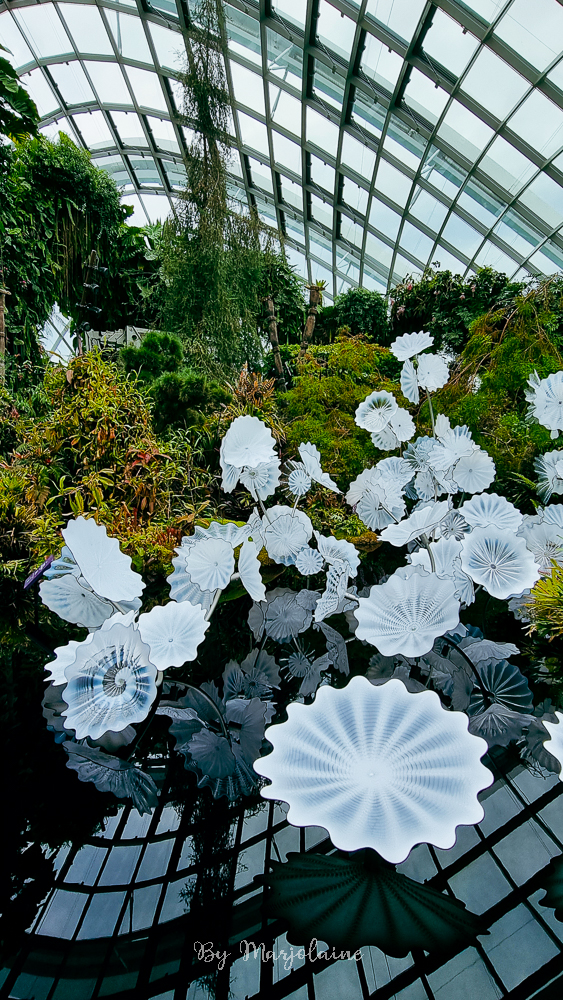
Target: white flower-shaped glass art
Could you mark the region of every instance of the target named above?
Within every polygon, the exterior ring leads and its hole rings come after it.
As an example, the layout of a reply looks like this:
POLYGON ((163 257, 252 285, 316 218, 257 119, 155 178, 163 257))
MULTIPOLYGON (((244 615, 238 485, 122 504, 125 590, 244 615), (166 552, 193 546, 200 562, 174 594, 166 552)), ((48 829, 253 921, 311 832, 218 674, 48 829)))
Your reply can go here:
POLYGON ((192 580, 189 570, 189 562, 191 553, 197 542, 195 537, 185 537, 184 537, 180 546, 175 549, 177 555, 172 560, 173 572, 168 578, 171 599, 178 602, 188 602, 201 605, 205 611, 209 610, 216 595, 216 590, 203 590, 192 580))
POLYGON ((249 524, 238 525, 230 521, 223 524, 217 521, 212 521, 207 529, 196 524, 193 536, 185 536, 181 543, 183 544, 189 540, 193 543, 205 539, 218 539, 229 542, 232 548, 236 548, 243 543, 248 536, 249 532, 249 524))
POLYGON ((469 734, 467 715, 443 710, 438 695, 430 690, 411 695, 399 679, 376 686, 358 675, 342 689, 321 686, 312 705, 289 704, 287 722, 266 728, 266 738, 274 745, 274 752, 254 762, 254 769, 273 783, 260 791, 265 798, 289 802, 288 821, 297 826, 324 826, 336 847, 349 852, 371 847, 393 865, 404 861, 416 843, 425 842, 446 850, 454 845, 457 826, 475 824, 483 818, 483 811, 476 794, 493 782, 493 775, 480 761, 487 749, 485 741, 469 734))
MULTIPOLYGON (((400 443, 410 440, 414 436, 416 429, 414 422, 409 412, 405 408, 398 407, 390 419, 388 428, 394 435, 396 439, 395 448, 400 443)), ((378 435, 372 435, 372 442, 374 437, 378 435)))
POLYGON ((451 579, 440 579, 435 573, 427 573, 420 567, 415 568, 419 570, 406 579, 393 575, 383 584, 371 587, 368 598, 358 598, 358 607, 354 612, 357 622, 356 637, 376 646, 383 655, 390 656, 397 654, 408 656, 419 656, 428 653, 437 637, 456 627, 459 622, 459 602, 455 596, 455 585, 451 579))
POLYGON ((323 558, 319 551, 306 546, 297 554, 295 565, 297 569, 302 575, 307 576, 318 574, 322 569, 324 564, 323 558))
POLYGON ((232 546, 227 542, 220 539, 208 539, 196 542, 189 555, 187 561, 187 568, 193 581, 204 591, 223 589, 227 586, 234 571, 234 556, 232 546))
POLYGON ((312 480, 336 493, 340 493, 339 488, 329 475, 322 470, 320 459, 320 453, 316 446, 308 442, 300 445, 298 450, 307 473, 312 480))
POLYGON ((526 398, 531 405, 531 414, 540 424, 550 430, 552 438, 557 438, 563 427, 563 371, 559 371, 540 380, 536 371, 527 381, 531 391, 526 391, 526 398))
POLYGON ((76 657, 76 651, 80 645, 80 641, 70 640, 66 646, 56 648, 54 651, 56 658, 45 665, 45 669, 51 672, 46 679, 51 682, 56 686, 68 683, 67 682, 65 671, 74 661, 76 657))
POLYGON ((205 619, 205 613, 202 607, 188 602, 177 603, 173 600, 164 606, 155 606, 150 612, 140 615, 138 625, 142 640, 149 646, 151 662, 161 671, 171 667, 177 667, 196 658, 198 645, 202 642, 209 624, 205 619))
POLYGON ((524 538, 527 547, 532 553, 542 572, 551 572, 553 560, 559 565, 563 565, 563 528, 555 524, 543 521, 536 515, 525 517, 521 526, 518 531, 518 535, 524 538))
POLYGON ((381 532, 381 538, 395 546, 400 547, 419 537, 433 530, 447 514, 449 510, 448 500, 432 503, 427 506, 417 509, 407 518, 398 524, 390 525, 381 532))
POLYGON ((421 332, 406 334, 399 337, 390 345, 390 350, 399 361, 404 361, 412 358, 434 344, 434 338, 428 332, 420 331, 421 332))
POLYGON ((472 497, 461 506, 460 511, 468 524, 473 528, 478 527, 482 528, 492 525, 501 530, 507 529, 517 531, 521 524, 523 516, 517 508, 503 497, 496 494, 487 494, 483 493, 472 497))
POLYGON ((304 512, 282 505, 278 505, 269 509, 262 522, 262 530, 264 537, 266 549, 270 558, 276 562, 285 565, 293 565, 299 552, 307 545, 312 535, 313 529, 310 519, 304 512))
POLYGON ((563 529, 563 504, 553 504, 542 509, 543 521, 547 524, 554 524, 563 529))
POLYGON ((460 458, 455 465, 452 476, 461 491, 468 493, 478 493, 488 488, 491 484, 495 476, 495 466, 491 457, 479 447, 475 447, 471 455, 460 458))
POLYGON ((403 365, 400 376, 400 383, 402 392, 406 399, 415 404, 419 403, 419 386, 417 376, 416 368, 411 360, 406 360, 403 365))
POLYGON ((243 544, 240 551, 238 561, 238 571, 242 582, 245 588, 254 601, 260 602, 266 600, 266 591, 260 573, 260 564, 258 556, 258 546, 252 541, 246 540, 243 544))
POLYGON ((111 603, 102 599, 87 586, 83 586, 81 582, 86 583, 82 577, 78 578, 70 573, 41 582, 39 589, 42 602, 64 620, 73 623, 89 628, 98 628, 112 613, 114 609, 111 603))
POLYGON ((447 383, 449 375, 448 367, 444 359, 438 356, 430 354, 424 354, 419 357, 416 374, 419 386, 429 392, 434 391, 442 387, 447 383))
POLYGON ((240 470, 246 466, 253 468, 263 463, 270 463, 276 461, 275 446, 275 441, 269 428, 260 419, 247 415, 238 417, 232 422, 223 439, 221 447, 221 465, 225 464, 236 468, 240 470))
POLYGON ((554 723, 543 721, 543 723, 550 736, 549 740, 544 741, 544 747, 551 755, 557 759, 562 766, 559 774, 560 780, 563 780, 563 713, 556 710, 555 715, 558 721, 554 723))
POLYGON ((379 433, 388 425, 393 415, 398 410, 398 405, 392 394, 384 390, 371 393, 357 408, 355 414, 355 421, 358 426, 374 433, 379 433))
POLYGON ((559 494, 563 493, 563 450, 548 452, 534 460, 534 467, 538 475, 538 492, 543 502, 547 502, 550 498, 552 494, 559 494))
POLYGON ((62 531, 65 541, 80 569, 82 575, 95 593, 112 601, 132 601, 140 596, 144 588, 142 577, 131 569, 131 558, 120 551, 119 540, 107 536, 105 525, 98 525, 92 518, 88 519, 80 516, 74 520, 70 520, 62 531))
POLYGON ((74 662, 65 671, 68 682, 62 696, 69 708, 62 713, 66 718, 66 728, 75 729, 78 741, 88 736, 97 741, 107 731, 120 732, 128 726, 142 721, 147 716, 156 695, 156 667, 150 660, 150 651, 136 627, 115 624, 110 628, 99 631, 79 645, 74 662))
POLYGON ((532 553, 528 549, 523 538, 516 536, 510 529, 498 530, 492 526, 484 528, 475 528, 462 541, 461 561, 463 570, 469 575, 474 582, 483 586, 491 596, 503 600, 519 595, 526 589, 532 587, 539 577, 540 571, 532 553))
POLYGON ((325 561, 331 565, 337 562, 343 562, 348 564, 350 577, 355 577, 360 563, 360 557, 358 552, 353 544, 343 539, 337 539, 333 536, 324 536, 316 531, 314 533, 316 538, 319 552, 325 561))
POLYGON ((280 463, 278 459, 274 461, 260 464, 254 467, 247 466, 243 468, 240 474, 240 481, 249 491, 255 500, 259 499, 263 501, 274 494, 280 480, 280 463))
POLYGON ((293 496, 299 498, 305 495, 311 487, 312 483, 312 478, 307 471, 305 464, 300 462, 290 462, 290 470, 287 480, 287 489, 293 496))

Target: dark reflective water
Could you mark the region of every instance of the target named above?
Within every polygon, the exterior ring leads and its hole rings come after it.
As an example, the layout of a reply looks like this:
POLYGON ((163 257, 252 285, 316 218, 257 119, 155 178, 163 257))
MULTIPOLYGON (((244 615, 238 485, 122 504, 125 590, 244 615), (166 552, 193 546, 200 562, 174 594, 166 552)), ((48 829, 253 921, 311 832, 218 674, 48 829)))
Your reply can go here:
MULTIPOLYGON (((457 844, 448 852, 420 844, 396 871, 463 902, 472 913, 482 918, 489 932, 448 951, 435 946, 428 954, 419 946, 399 958, 372 945, 347 959, 328 941, 286 939, 288 923, 272 914, 263 880, 273 862, 285 862, 291 852, 329 854, 334 850, 322 828, 297 829, 287 823, 284 806, 257 798, 231 803, 200 790, 179 755, 169 752, 166 719, 157 718, 143 746, 142 762, 160 790, 156 811, 141 816, 133 807, 78 781, 42 716, 42 667, 58 638, 48 617, 36 621, 32 596, 13 608, 3 655, 2 704, 4 778, 2 908, 1 926, 4 958, 0 996, 29 1000, 93 1000, 98 997, 159 998, 297 997, 301 1000, 361 1000, 370 996, 408 1000, 543 996, 543 1000, 561 995, 563 968, 563 926, 551 908, 540 906, 548 864, 563 852, 563 784, 556 775, 544 777, 524 769, 508 751, 494 752, 486 762, 498 780, 480 796, 486 816, 479 826, 458 828, 457 844)), ((237 648, 237 609, 227 609, 217 640, 217 655, 224 656, 226 642, 237 648)), ((306 916, 315 910, 305 886, 294 904, 306 916)), ((352 924, 356 916, 347 909, 341 919, 352 924)))

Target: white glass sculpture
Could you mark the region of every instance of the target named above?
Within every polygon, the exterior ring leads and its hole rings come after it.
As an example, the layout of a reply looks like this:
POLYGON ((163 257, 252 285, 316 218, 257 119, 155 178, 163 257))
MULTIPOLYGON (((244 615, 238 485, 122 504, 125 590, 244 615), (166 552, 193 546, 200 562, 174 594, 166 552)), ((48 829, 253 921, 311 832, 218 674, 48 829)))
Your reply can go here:
POLYGON ((260 564, 258 556, 258 546, 252 541, 246 540, 241 547, 238 560, 238 571, 242 582, 245 588, 254 601, 264 601, 266 598, 266 591, 260 573, 260 564))
POLYGON ((559 494, 563 493, 563 450, 549 452, 537 457, 534 461, 534 467, 538 475, 538 493, 545 504, 554 493, 559 494))
POLYGON ((87 628, 98 628, 112 613, 114 609, 111 603, 102 599, 87 586, 81 586, 86 583, 82 577, 78 578, 69 572, 68 574, 41 582, 39 589, 41 598, 44 604, 66 621, 81 625, 87 628))
POLYGON ((75 730, 78 741, 88 736, 97 741, 106 731, 120 732, 128 726, 145 719, 156 696, 156 667, 150 661, 150 651, 136 627, 113 624, 110 628, 98 631, 77 647, 75 660, 65 671, 68 682, 62 696, 69 708, 62 713, 66 718, 66 728, 75 730))
POLYGON ((313 530, 310 519, 304 512, 282 505, 278 505, 269 509, 262 522, 262 532, 269 557, 278 563, 286 565, 293 565, 298 554, 311 538, 313 530))
POLYGON ((447 365, 444 359, 438 356, 430 354, 424 354, 419 357, 418 362, 418 366, 416 374, 419 386, 429 392, 434 391, 444 386, 448 380, 449 374, 447 365))
POLYGON ((269 497, 274 494, 280 480, 280 463, 277 458, 275 461, 262 463, 254 467, 247 466, 243 468, 240 474, 240 481, 249 491, 255 499, 265 500, 269 497))
POLYGON ((336 484, 327 473, 323 472, 320 460, 320 453, 316 446, 308 442, 300 444, 298 450, 307 473, 311 479, 334 492, 339 493, 340 491, 336 484))
POLYGON ((469 493, 478 493, 488 488, 494 480, 495 474, 495 464, 489 455, 479 447, 475 447, 472 453, 459 459, 452 472, 452 476, 460 490, 469 493))
POLYGON ((197 542, 189 553, 186 563, 186 567, 193 581, 204 591, 223 589, 227 586, 234 571, 234 559, 233 550, 230 544, 224 540, 211 538, 197 542))
POLYGON ((399 361, 405 361, 417 355, 434 344, 434 337, 427 332, 419 331, 421 332, 405 334, 397 338, 390 346, 390 350, 399 361))
POLYGON ((406 399, 415 404, 419 404, 419 387, 416 370, 415 366, 411 360, 406 360, 403 365, 400 376, 400 383, 402 392, 406 399))
POLYGON ((226 465, 234 467, 240 470, 246 466, 254 468, 260 464, 273 462, 276 458, 275 449, 275 441, 270 430, 262 421, 255 417, 245 415, 238 417, 232 422, 223 439, 221 447, 220 459, 222 468, 226 465))
POLYGON ((455 596, 455 585, 451 579, 441 579, 433 573, 427 573, 420 567, 411 567, 415 571, 407 580, 394 573, 385 584, 373 586, 367 598, 360 598, 354 614, 358 622, 355 636, 377 647, 382 654, 389 656, 400 653, 406 656, 420 656, 431 649, 435 639, 457 625, 459 621, 459 602, 455 596))
POLYGON ((426 691, 412 695, 398 679, 375 687, 364 677, 356 676, 342 689, 321 686, 312 705, 289 704, 287 722, 266 728, 266 737, 274 746, 273 753, 254 762, 255 771, 273 783, 261 790, 262 797, 289 802, 288 821, 297 826, 325 826, 336 848, 352 852, 370 846, 391 864, 403 862, 414 845, 425 841, 445 850, 454 845, 456 826, 478 823, 484 815, 476 793, 493 783, 493 774, 479 760, 488 749, 485 741, 468 733, 468 720, 465 714, 443 710, 437 693, 426 691))
POLYGON ((540 380, 536 371, 528 380, 530 390, 525 393, 527 401, 531 404, 531 415, 543 426, 550 430, 552 438, 557 438, 563 427, 563 371, 558 371, 540 380))
POLYGON ((390 525, 381 532, 381 538, 395 546, 400 547, 419 537, 432 531, 447 514, 449 510, 448 500, 432 503, 425 507, 416 509, 411 515, 398 524, 390 525))
POLYGON ((467 523, 472 527, 486 527, 493 524, 497 529, 508 529, 517 531, 522 522, 523 515, 515 506, 503 497, 496 494, 486 494, 482 493, 474 496, 463 504, 460 510, 467 523))
POLYGON ((463 539, 461 557, 462 568, 474 582, 483 586, 490 595, 501 600, 520 595, 525 589, 532 587, 539 577, 539 569, 531 552, 527 549, 524 539, 517 536, 509 529, 497 530, 492 526, 485 528, 476 528, 463 539))
POLYGON ((322 571, 324 563, 323 558, 319 551, 306 546, 297 555, 295 564, 296 568, 302 575, 307 576, 314 575, 322 571))
POLYGON ((98 525, 92 518, 86 519, 81 516, 68 522, 62 533, 66 543, 78 565, 82 575, 95 593, 114 602, 131 601, 140 597, 144 588, 142 577, 131 569, 131 558, 121 552, 118 539, 108 537, 105 525, 98 525))
POLYGON ((171 667, 177 667, 196 658, 198 646, 203 640, 210 623, 205 620, 205 612, 201 606, 186 602, 178 603, 171 600, 167 605, 154 607, 150 612, 140 615, 138 625, 142 640, 149 646, 151 662, 161 671, 171 667))
POLYGON ((358 426, 374 433, 379 433, 385 428, 398 408, 398 404, 392 394, 384 390, 371 393, 357 408, 355 414, 355 421, 358 426))
POLYGON ((549 733, 550 739, 543 742, 545 749, 562 765, 559 777, 563 782, 563 713, 556 710, 555 715, 558 721, 555 724, 544 720, 543 724, 549 733))

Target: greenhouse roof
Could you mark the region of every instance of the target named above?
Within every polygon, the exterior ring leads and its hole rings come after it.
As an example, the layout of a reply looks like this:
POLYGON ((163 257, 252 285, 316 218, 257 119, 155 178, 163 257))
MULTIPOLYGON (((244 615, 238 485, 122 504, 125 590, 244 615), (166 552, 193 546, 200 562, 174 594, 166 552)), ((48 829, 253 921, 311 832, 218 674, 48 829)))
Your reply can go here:
MULTIPOLYGON (((462 275, 488 265, 515 277, 552 273, 563 268, 563 53, 554 47, 563 35, 563 6, 556 0, 438 0, 259 0, 233 0, 225 5, 226 71, 233 104, 230 193, 244 205, 255 204, 261 218, 286 233, 288 256, 310 280, 326 279, 330 296, 357 284, 383 291, 433 262, 462 275)), ((125 0, 93 3, 16 1, 0 3, 0 42, 7 47, 42 115, 42 131, 53 137, 60 129, 91 150, 95 161, 112 175, 136 210, 132 220, 141 224, 164 217, 183 182, 182 156, 191 137, 178 120, 182 90, 174 75, 182 66, 192 4, 183 0, 125 0)))

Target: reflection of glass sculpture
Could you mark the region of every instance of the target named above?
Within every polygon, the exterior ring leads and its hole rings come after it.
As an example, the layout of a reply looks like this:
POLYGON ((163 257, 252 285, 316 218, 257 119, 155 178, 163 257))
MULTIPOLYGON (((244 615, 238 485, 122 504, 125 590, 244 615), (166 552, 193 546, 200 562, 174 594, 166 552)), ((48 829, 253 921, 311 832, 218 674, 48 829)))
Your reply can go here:
POLYGON ((273 871, 264 877, 270 888, 266 904, 269 915, 286 919, 290 926, 287 939, 295 945, 304 945, 314 938, 328 942, 331 947, 352 952, 367 945, 377 945, 389 955, 403 957, 414 948, 444 951, 466 945, 477 934, 485 933, 485 922, 466 909, 462 902, 398 873, 371 850, 353 856, 289 853, 287 864, 271 861, 273 871))
POLYGON ((484 815, 476 794, 493 782, 493 776, 479 761, 487 749, 486 742, 467 733, 467 716, 444 710, 435 692, 409 693, 401 681, 392 680, 376 688, 365 677, 354 677, 344 689, 320 687, 314 705, 304 706, 293 703, 288 708, 288 722, 267 728, 266 736, 274 746, 274 753, 255 762, 255 770, 273 783, 261 792, 264 797, 284 800, 290 804, 288 818, 295 826, 324 825, 337 848, 352 851, 370 846, 391 863, 403 862, 415 844, 426 841, 446 850, 454 844, 456 825, 478 823, 484 815))

